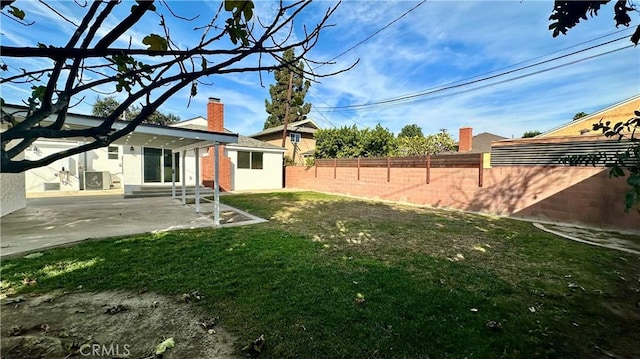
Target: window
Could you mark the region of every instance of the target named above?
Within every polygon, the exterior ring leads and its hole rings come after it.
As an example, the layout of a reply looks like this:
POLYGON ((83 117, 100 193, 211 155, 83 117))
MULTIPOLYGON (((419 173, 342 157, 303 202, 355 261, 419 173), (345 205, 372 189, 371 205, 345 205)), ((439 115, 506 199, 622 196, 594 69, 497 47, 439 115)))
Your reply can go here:
POLYGON ((108 159, 113 160, 111 159, 115 160, 119 159, 119 147, 117 146, 108 146, 108 159))
POLYGON ((239 151, 238 154, 238 163, 237 165, 239 169, 249 169, 250 167, 250 152, 239 151))
POLYGON ((263 153, 261 152, 252 152, 251 155, 251 168, 254 169, 263 169, 263 153))
POLYGON ((300 143, 301 137, 300 133, 290 133, 290 141, 293 143, 300 143))
POLYGON ((238 151, 238 156, 237 165, 238 169, 263 169, 263 152, 256 152, 238 151))

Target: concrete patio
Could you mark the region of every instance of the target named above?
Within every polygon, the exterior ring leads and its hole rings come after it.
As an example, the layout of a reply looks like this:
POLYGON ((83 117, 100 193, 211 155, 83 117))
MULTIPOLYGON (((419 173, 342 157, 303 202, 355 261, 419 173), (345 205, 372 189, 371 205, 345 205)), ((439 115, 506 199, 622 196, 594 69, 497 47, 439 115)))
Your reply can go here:
MULTIPOLYGON (((213 216, 213 203, 201 202, 201 213, 195 213, 193 205, 182 205, 180 201, 167 197, 124 199, 121 194, 113 195, 38 198, 28 198, 26 208, 0 218, 0 258, 6 258, 53 247, 68 245, 84 240, 151 232, 157 232, 183 229, 215 227, 213 216)), ((221 227, 243 225, 265 222, 265 220, 231 207, 221 204, 221 227)))

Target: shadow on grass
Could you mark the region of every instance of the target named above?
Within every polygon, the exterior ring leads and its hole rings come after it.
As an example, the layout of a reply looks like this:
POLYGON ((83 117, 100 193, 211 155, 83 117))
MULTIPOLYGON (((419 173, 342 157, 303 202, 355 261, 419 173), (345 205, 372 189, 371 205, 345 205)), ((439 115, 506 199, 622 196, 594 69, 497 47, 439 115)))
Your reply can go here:
POLYGON ((200 304, 213 314, 222 317, 222 325, 240 335, 245 342, 265 333, 267 340, 265 357, 463 357, 467 356, 488 357, 577 357, 592 354, 596 345, 615 353, 634 353, 631 339, 638 335, 637 317, 615 315, 606 305, 624 309, 633 296, 633 280, 640 277, 637 258, 620 259, 620 254, 565 242, 535 230, 525 223, 458 213, 398 206, 311 193, 281 193, 223 197, 225 202, 271 220, 272 222, 248 227, 181 231, 112 239, 48 251, 40 258, 2 261, 2 290, 16 293, 43 292, 59 288, 73 290, 79 286, 88 291, 144 289, 163 294, 179 294, 197 290, 206 297, 200 304), (500 322, 502 329, 496 330, 486 327, 488 321, 500 322), (26 278, 38 283, 32 286, 26 278))

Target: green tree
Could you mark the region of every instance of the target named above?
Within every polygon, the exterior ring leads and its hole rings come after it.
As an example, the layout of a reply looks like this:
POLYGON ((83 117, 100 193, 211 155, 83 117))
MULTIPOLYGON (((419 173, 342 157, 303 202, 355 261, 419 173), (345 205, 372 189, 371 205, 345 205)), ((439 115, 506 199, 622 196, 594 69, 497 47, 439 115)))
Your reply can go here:
POLYGON ((573 119, 574 121, 586 116, 588 116, 588 114, 584 112, 581 111, 581 112, 576 113, 573 117, 573 119))
POLYGON ((406 137, 398 137, 396 140, 396 148, 394 154, 397 157, 434 155, 453 150, 455 145, 455 141, 445 130, 441 130, 439 133, 426 136, 406 137))
POLYGON ((294 61, 295 56, 293 48, 284 52, 282 60, 283 68, 274 71, 274 76, 277 83, 270 85, 269 91, 272 102, 265 100, 266 111, 269 115, 264 124, 264 129, 283 125, 286 111, 286 106, 288 99, 288 92, 290 75, 293 71, 292 87, 292 91, 288 122, 294 122, 304 120, 311 109, 311 104, 305 102, 305 97, 310 85, 310 81, 304 78, 304 63, 301 61, 294 61))
MULTIPOLYGON (((567 31, 575 26, 582 20, 588 20, 588 15, 592 16, 597 16, 601 6, 610 2, 610 0, 586 1, 577 1, 573 0, 557 1, 554 2, 554 7, 549 19, 552 23, 549 25, 549 29, 553 31, 553 37, 557 36, 561 33, 566 35, 567 31)), ((631 24, 631 19, 628 14, 629 11, 635 11, 635 7, 627 6, 627 0, 620 0, 615 2, 613 19, 616 21, 615 27, 622 25, 627 27, 631 24)), ((635 31, 630 37, 630 41, 637 45, 640 40, 640 26, 638 26, 635 31)))
POLYGON ((522 136, 522 138, 531 138, 540 135, 542 133, 541 131, 533 130, 531 131, 526 131, 522 136))
MULTIPOLYGON (((120 104, 113 96, 108 96, 104 98, 97 98, 92 109, 92 115, 100 117, 106 117, 115 111, 120 104)), ((155 111, 141 122, 145 123, 163 125, 167 125, 178 122, 180 121, 180 117, 172 114, 168 114, 168 115, 155 111)), ((127 121, 130 119, 136 118, 140 111, 140 107, 134 105, 126 109, 124 116, 125 117, 120 119, 127 121)))
POLYGON ((360 130, 355 125, 338 128, 323 129, 319 130, 314 134, 316 141, 316 145, 315 158, 343 158, 366 157, 374 157, 389 156, 394 151, 395 145, 395 139, 393 133, 379 124, 372 130, 367 128, 360 130))
MULTIPOLYGON (((114 96, 108 96, 103 98, 98 97, 95 102, 92 108, 92 115, 100 117, 108 117, 120 106, 120 102, 118 102, 114 96)), ((136 106, 132 106, 127 108, 123 114, 124 115, 122 119, 130 119, 135 118, 136 114, 140 110, 136 106)))
POLYGON ((355 125, 349 127, 345 126, 340 128, 335 128, 321 129, 315 132, 314 136, 316 140, 315 158, 332 158, 345 157, 360 156, 361 152, 359 138, 359 131, 355 125))
POLYGON ((423 135, 422 128, 415 124, 409 124, 411 125, 406 125, 403 127, 398 135, 398 138, 405 137, 422 137, 423 135))
MULTIPOLYGON (((254 1, 223 0, 217 11, 203 12, 194 7, 195 17, 189 18, 172 10, 170 2, 162 1, 160 7, 153 1, 120 2, 114 1, 74 2, 47 2, 47 14, 26 12, 20 9, 20 1, 1 1, 2 15, 16 21, 2 22, 3 33, 18 33, 26 30, 39 31, 53 27, 52 21, 58 21, 55 25, 68 27, 54 36, 26 46, 8 46, 0 43, 0 85, 10 85, 16 89, 13 93, 29 93, 22 101, 27 107, 8 106, 0 97, 1 121, 6 128, 0 140, 0 172, 17 173, 50 164, 59 159, 108 145, 133 131, 143 121, 154 118, 154 113, 167 100, 182 90, 188 90, 189 102, 198 92, 198 84, 210 84, 202 81, 207 76, 249 72, 274 71, 307 61, 318 63, 307 57, 338 5, 332 6, 320 17, 309 17, 311 1, 279 3, 267 21, 258 21, 253 17, 254 1), (92 95, 97 91, 111 93, 122 92, 124 100, 96 126, 82 129, 66 127, 68 110, 78 101, 92 95), (91 140, 34 161, 23 159, 21 153, 38 139, 72 138, 83 137, 91 140), (124 128, 115 130, 113 124, 134 105, 139 105, 140 109, 124 128), (183 25, 194 30, 185 41, 174 41, 172 27, 183 25), (150 34, 138 34, 142 17, 151 18, 150 34), (294 55, 283 63, 284 52, 294 48, 305 49, 300 55, 294 55), (126 46, 120 46, 119 39, 137 39, 141 37, 141 41, 132 41, 126 46), (74 21, 65 18, 70 6, 74 7, 74 21), (117 13, 123 14, 114 27, 109 20, 117 13), (294 28, 304 27, 305 33, 292 34, 294 28), (199 27, 191 24, 197 17, 204 25, 199 27), (304 24, 312 18, 318 22, 304 24)), ((328 73, 313 73, 314 78, 325 77, 348 69, 328 73)), ((311 75, 308 71, 298 67, 297 73, 311 75)))
POLYGON ((393 133, 379 124, 377 124, 375 128, 371 130, 369 129, 365 129, 361 131, 361 147, 363 150, 362 156, 367 157, 379 157, 390 156, 395 150, 395 138, 393 133))

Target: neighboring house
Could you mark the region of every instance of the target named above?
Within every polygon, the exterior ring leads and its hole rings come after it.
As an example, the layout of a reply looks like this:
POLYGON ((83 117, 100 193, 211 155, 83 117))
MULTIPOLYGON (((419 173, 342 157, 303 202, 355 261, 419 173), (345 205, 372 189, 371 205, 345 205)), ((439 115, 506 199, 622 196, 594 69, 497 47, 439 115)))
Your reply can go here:
POLYGON ((459 129, 459 141, 456 147, 456 152, 463 153, 490 153, 491 151, 492 142, 507 139, 504 137, 486 132, 473 136, 473 129, 469 127, 464 127, 459 129))
POLYGON ((582 165, 605 166, 614 159, 616 153, 625 151, 631 142, 625 141, 618 141, 618 137, 608 138, 604 136, 601 131, 593 131, 593 124, 608 121, 613 125, 627 120, 634 117, 634 111, 640 110, 640 94, 576 120, 570 121, 553 129, 531 138, 510 139, 494 143, 491 156, 492 165, 517 166, 553 166, 564 165, 574 160, 574 165, 582 165), (581 158, 589 158, 580 162, 575 162, 581 158))
MULTIPOLYGON (((283 156, 285 149, 281 147, 238 134, 238 143, 229 144, 220 149, 220 176, 219 180, 221 189, 227 191, 264 190, 271 189, 281 189, 283 185, 283 156)), ((189 128, 199 130, 232 133, 224 128, 224 105, 217 99, 210 99, 208 104, 207 119, 198 117, 171 125, 173 127, 189 128)), ((203 175, 203 185, 213 187, 213 148, 204 154, 202 161, 203 175)))
MULTIPOLYGON (((304 164, 307 157, 312 157, 315 152, 316 142, 314 135, 316 131, 320 129, 317 123, 311 119, 304 120, 290 123, 287 126, 285 145, 286 150, 285 157, 297 164, 304 164)), ((250 136, 255 139, 266 142, 279 147, 282 145, 284 126, 280 125, 275 127, 269 128, 250 136)))
MULTIPOLYGON (((219 180, 220 189, 224 191, 276 189, 282 188, 282 161, 284 149, 223 130, 223 104, 217 99, 209 99, 208 110, 209 121, 203 118, 198 121, 187 121, 169 126, 143 124, 137 127, 136 132, 122 138, 109 146, 65 158, 46 166, 26 171, 23 188, 27 192, 100 190, 121 188, 126 196, 147 187, 171 187, 173 183, 172 171, 175 174, 175 183, 181 187, 184 178, 185 185, 193 187, 198 183, 213 187, 214 169, 213 141, 220 143, 219 180), (202 157, 196 167, 196 156, 202 157)), ((25 159, 38 159, 59 151, 81 145, 83 141, 57 140, 38 140, 24 152, 25 159)), ((85 115, 69 114, 68 119, 73 123, 83 124, 101 122, 100 118, 85 115)), ((116 127, 125 126, 125 122, 117 121, 116 127)))
POLYGON ((565 137, 570 136, 597 135, 602 135, 601 131, 593 131, 593 124, 598 123, 601 119, 603 122, 610 121, 612 125, 629 119, 634 117, 634 111, 640 110, 640 94, 630 98, 576 120, 571 121, 553 129, 534 137, 535 138, 565 137))

